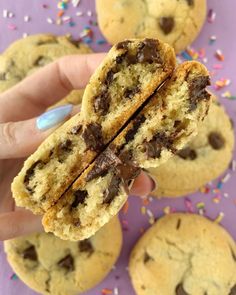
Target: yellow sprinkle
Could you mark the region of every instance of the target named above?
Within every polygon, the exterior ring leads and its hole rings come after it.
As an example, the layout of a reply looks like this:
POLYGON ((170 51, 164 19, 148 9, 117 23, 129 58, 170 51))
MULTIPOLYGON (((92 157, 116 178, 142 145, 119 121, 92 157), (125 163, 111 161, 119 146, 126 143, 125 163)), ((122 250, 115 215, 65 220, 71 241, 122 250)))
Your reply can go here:
POLYGON ((142 216, 143 215, 147 214, 146 213, 146 207, 142 206, 141 209, 142 216))
POLYGON ((170 212, 170 206, 166 206, 163 210, 165 214, 169 214, 170 212))
POLYGON ((149 222, 152 226, 155 222, 155 218, 154 217, 150 217, 149 220, 149 222))
POLYGON ((222 212, 220 212, 216 219, 213 221, 216 223, 220 223, 222 220, 224 216, 224 213, 222 212))

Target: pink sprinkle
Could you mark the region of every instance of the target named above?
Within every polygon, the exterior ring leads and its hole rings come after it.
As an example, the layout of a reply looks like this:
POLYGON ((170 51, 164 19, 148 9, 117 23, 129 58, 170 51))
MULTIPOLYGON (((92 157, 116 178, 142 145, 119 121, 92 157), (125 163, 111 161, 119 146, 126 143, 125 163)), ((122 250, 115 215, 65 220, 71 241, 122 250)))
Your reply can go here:
POLYGON ((47 4, 43 4, 42 6, 45 10, 46 9, 49 7, 47 4))
POLYGON ((194 211, 193 205, 190 199, 186 198, 185 198, 184 202, 185 206, 186 207, 188 212, 191 213, 195 212, 194 211))
POLYGON ((213 64, 213 69, 222 69, 224 67, 220 64, 215 64, 214 66, 213 64))
POLYGON ((11 30, 16 30, 17 28, 17 26, 13 24, 8 24, 8 29, 11 30))
POLYGON ((210 9, 208 13, 208 21, 209 23, 213 23, 215 21, 216 15, 216 13, 212 10, 214 9, 210 9))

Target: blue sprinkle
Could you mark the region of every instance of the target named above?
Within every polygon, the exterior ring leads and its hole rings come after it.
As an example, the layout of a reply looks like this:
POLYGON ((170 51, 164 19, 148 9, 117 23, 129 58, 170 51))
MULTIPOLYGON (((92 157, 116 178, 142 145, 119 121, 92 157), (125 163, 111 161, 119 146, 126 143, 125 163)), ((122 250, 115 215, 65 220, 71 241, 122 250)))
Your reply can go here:
POLYGON ((75 26, 75 22, 71 21, 69 24, 70 27, 74 27, 75 26))
POLYGON ((103 39, 100 39, 96 41, 96 44, 101 45, 106 43, 107 42, 103 39))
POLYGON ((84 29, 90 29, 90 26, 85 26, 84 29))
POLYGON ((186 60, 190 60, 188 61, 193 60, 191 56, 185 51, 183 51, 182 53, 181 51, 181 56, 186 60))
POLYGON ((13 273, 10 278, 12 280, 18 280, 18 276, 14 273, 13 273))
POLYGON ((223 184, 220 180, 217 185, 217 188, 220 189, 222 188, 223 184))
POLYGON ((90 37, 86 37, 82 40, 87 44, 88 44, 92 43, 92 39, 90 37))

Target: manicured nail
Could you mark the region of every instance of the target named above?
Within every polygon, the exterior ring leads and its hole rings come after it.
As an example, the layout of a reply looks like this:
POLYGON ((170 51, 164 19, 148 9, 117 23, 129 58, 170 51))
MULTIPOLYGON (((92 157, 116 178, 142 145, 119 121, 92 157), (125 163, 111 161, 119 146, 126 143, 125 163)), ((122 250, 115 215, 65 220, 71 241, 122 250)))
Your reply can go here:
POLYGON ((37 118, 36 123, 38 129, 42 131, 49 129, 55 126, 61 122, 71 113, 73 106, 74 105, 68 104, 66 105, 60 106, 50 110, 44 113, 40 116, 37 118))

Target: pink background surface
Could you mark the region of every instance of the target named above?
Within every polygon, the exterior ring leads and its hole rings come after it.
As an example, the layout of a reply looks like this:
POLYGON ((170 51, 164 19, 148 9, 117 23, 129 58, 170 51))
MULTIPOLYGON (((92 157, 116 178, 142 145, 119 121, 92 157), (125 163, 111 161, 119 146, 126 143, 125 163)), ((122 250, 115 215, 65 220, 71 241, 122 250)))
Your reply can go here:
MULTIPOLYGON (((70 27, 68 23, 60 26, 54 24, 50 24, 46 21, 49 16, 55 21, 58 10, 57 5, 57 1, 43 0, 23 0, 19 1, 11 0, 0 0, 0 51, 4 50, 11 42, 21 37, 23 33, 33 34, 47 32, 58 34, 72 33, 75 38, 78 38, 85 25, 89 24, 90 20, 96 20, 94 5, 94 0, 82 0, 78 7, 74 9, 71 3, 65 14, 73 17, 76 26, 70 27), (13 12, 15 17, 6 19, 1 16, 4 9, 13 12), (12 31, 7 28, 10 23, 16 25, 17 29, 12 31), (24 22, 24 15, 30 15, 31 22, 24 22), (84 11, 84 16, 80 17, 76 16, 76 11, 84 11), (86 14, 88 10, 92 10, 92 18, 86 14), (46 9, 41 6, 46 3, 49 7, 46 9)), ((215 81, 221 78, 226 78, 231 80, 231 85, 225 88, 221 91, 216 91, 219 96, 226 91, 231 91, 232 95, 236 95, 236 86, 235 82, 236 72, 236 42, 235 31, 236 23, 235 19, 236 1, 232 0, 218 1, 220 0, 208 0, 208 8, 213 9, 216 13, 216 20, 212 23, 206 23, 200 35, 193 45, 196 50, 203 48, 206 50, 206 56, 208 60, 206 64, 209 70, 212 71, 215 64, 222 64, 222 69, 215 70, 215 74, 212 80, 214 85, 215 81), (221 62, 216 59, 214 54, 217 49, 221 49, 225 57, 225 61, 221 62), (216 35, 217 39, 214 44, 209 45, 209 36, 216 35)), ((124 229, 123 233, 124 237, 124 242, 122 252, 114 270, 110 274, 102 283, 92 290, 86 293, 88 295, 96 295, 101 294, 101 289, 106 288, 113 289, 117 287, 120 295, 134 295, 127 271, 127 266, 129 254, 133 246, 140 235, 141 229, 149 227, 148 216, 141 214, 140 209, 143 205, 141 199, 134 197, 129 197, 129 209, 127 214, 121 213, 120 217, 122 221, 124 229)), ((196 204, 203 201, 205 205, 205 215, 213 219, 217 217, 220 212, 224 213, 222 224, 232 235, 236 240, 236 197, 235 192, 236 174, 230 168, 229 172, 232 177, 224 184, 219 193, 214 193, 213 190, 217 187, 218 180, 214 181, 210 186, 210 193, 205 194, 200 192, 188 197, 192 205, 193 212, 198 212, 196 204), (212 199, 218 195, 222 196, 219 203, 214 203, 212 199)), ((10 278, 13 273, 6 261, 1 244, 0 245, 0 295, 15 295, 19 294, 30 295, 37 294, 32 291, 19 280, 11 280, 10 278)), ((191 210, 186 204, 186 198, 182 198, 173 200, 169 199, 159 200, 154 200, 148 207, 152 212, 157 219, 164 214, 163 210, 168 206, 177 211, 181 212, 191 210)), ((96 51, 103 51, 108 49, 109 45, 98 45, 97 41, 103 38, 96 26, 90 25, 94 35, 92 40, 91 47, 96 51)), ((225 105, 231 117, 236 121, 236 101, 220 97, 220 101, 225 105)))

